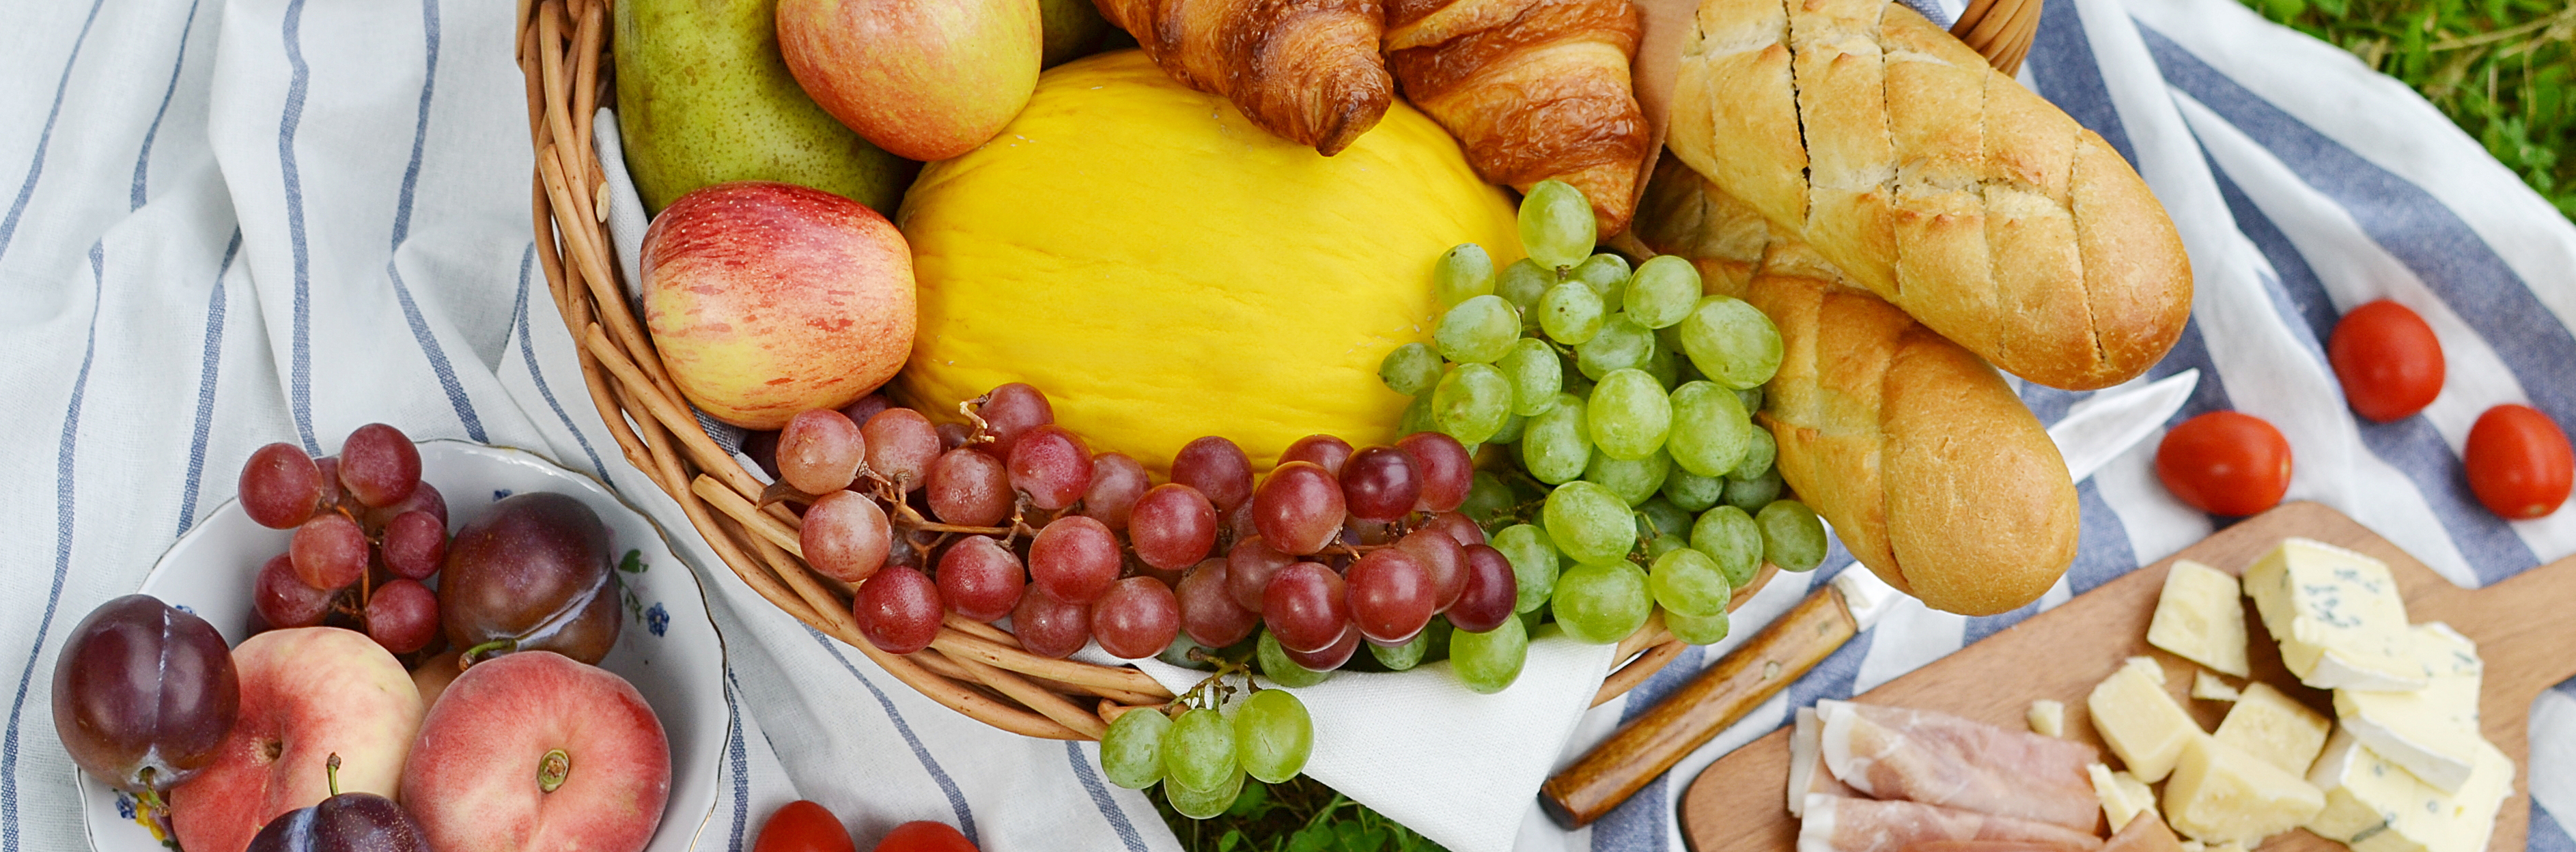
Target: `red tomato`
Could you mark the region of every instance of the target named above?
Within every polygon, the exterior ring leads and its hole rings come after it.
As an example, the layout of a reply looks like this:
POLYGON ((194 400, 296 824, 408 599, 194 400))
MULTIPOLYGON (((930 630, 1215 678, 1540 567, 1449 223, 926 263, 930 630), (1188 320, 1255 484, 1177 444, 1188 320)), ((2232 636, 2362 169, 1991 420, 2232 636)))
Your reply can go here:
POLYGON ((2271 424, 2259 418, 2233 411, 2218 411, 2197 416, 2173 428, 2161 441, 2155 457, 2156 473, 2170 492, 2185 503, 2216 515, 2250 516, 2278 504, 2287 489, 2292 469, 2291 450, 2285 438, 2271 424))
POLYGON ((894 828, 874 847, 873 852, 980 852, 958 829, 937 821, 915 821, 902 824, 894 828))
POLYGON ((2567 499, 2576 476, 2576 457, 2565 434, 2547 415, 2524 405, 2506 404, 2489 409, 2474 423, 2463 453, 2469 486, 2482 504, 2501 517, 2514 520, 2539 518, 2551 514, 2567 499))
POLYGON ((783 806, 773 813, 763 825, 753 848, 755 852, 854 852, 855 846, 843 825, 823 806, 812 801, 798 800, 783 806))
POLYGON ((2415 312, 2398 303, 2384 299, 2364 304, 2345 314, 2332 331, 2327 347, 2328 358, 2353 409, 2367 419, 2384 423, 2408 417, 2422 410, 2438 396, 2444 381, 2445 363, 2439 342, 2432 330, 2415 312))

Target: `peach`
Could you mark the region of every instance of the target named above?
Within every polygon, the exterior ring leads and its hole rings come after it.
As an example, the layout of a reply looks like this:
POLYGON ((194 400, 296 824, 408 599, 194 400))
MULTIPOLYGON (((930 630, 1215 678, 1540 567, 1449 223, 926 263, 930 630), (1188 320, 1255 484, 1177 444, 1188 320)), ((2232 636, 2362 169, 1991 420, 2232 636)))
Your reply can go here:
POLYGON ((631 684, 614 674, 551 652, 524 650, 475 663, 449 686, 425 719, 401 780, 402 800, 434 847, 442 852, 519 852, 576 849, 592 852, 638 852, 652 839, 668 797, 671 771, 668 741, 655 713, 631 684))
POLYGON ((341 791, 393 795, 424 713, 417 689, 398 661, 366 635, 334 626, 265 631, 244 641, 232 652, 241 692, 239 717, 212 766, 172 791, 172 824, 180 844, 191 852, 241 852, 264 825, 281 814, 318 804, 332 795, 325 763, 335 753, 342 759, 337 778, 341 791))

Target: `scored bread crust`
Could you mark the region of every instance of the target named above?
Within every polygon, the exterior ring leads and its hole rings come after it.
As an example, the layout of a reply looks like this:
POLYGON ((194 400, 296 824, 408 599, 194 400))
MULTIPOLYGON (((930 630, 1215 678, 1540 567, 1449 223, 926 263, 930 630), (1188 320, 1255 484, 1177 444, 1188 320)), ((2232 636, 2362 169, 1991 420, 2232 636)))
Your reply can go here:
POLYGON ((2115 149, 1910 8, 1884 0, 1704 0, 1684 45, 1667 144, 1689 166, 1810 245, 1851 280, 2009 373, 2053 387, 2096 390, 2136 377, 2157 362, 2179 336, 2191 306, 2191 273, 2179 236, 2152 193, 2115 149))

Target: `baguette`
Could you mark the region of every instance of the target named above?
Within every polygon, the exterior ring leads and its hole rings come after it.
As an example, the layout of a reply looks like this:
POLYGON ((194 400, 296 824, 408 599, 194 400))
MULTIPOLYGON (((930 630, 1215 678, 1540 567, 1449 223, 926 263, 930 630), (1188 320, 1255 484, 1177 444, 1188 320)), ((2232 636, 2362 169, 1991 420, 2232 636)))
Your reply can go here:
POLYGON ((1784 481, 1827 521, 1854 556, 1882 579, 1937 609, 1970 615, 2003 613, 2035 600, 2057 581, 2074 557, 2079 524, 2077 498, 2062 457, 2040 424, 1993 367, 1876 296, 1847 284, 1820 254, 1784 232, 1752 237, 1761 215, 1688 170, 1659 166, 1638 221, 1639 236, 1650 248, 1694 259, 1710 289, 1744 298, 1773 318, 1782 339, 1783 358, 1756 417, 1778 439, 1777 467, 1784 481))
POLYGON ((2191 303, 2191 274, 2179 236, 2152 193, 2115 149, 1911 9, 1885 0, 1703 0, 1682 54, 1667 143, 1692 168, 1810 245, 1854 282, 1893 303, 1912 317, 2017 376, 2062 389, 2097 389, 2134 378, 2157 362, 2180 335, 2191 303))

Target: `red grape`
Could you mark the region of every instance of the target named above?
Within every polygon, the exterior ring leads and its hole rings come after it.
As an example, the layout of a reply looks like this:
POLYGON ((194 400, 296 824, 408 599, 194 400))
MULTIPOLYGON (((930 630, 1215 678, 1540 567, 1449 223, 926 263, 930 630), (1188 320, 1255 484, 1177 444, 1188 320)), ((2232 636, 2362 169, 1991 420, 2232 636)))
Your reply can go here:
POLYGON ((1396 445, 1414 461, 1422 481, 1420 498, 1416 508, 1433 512, 1445 512, 1453 510, 1463 503, 1472 486, 1473 460, 1457 440, 1443 433, 1426 431, 1405 436, 1396 445))
POLYGON ((1018 605, 1026 582, 1024 569, 1017 556, 989 536, 970 536, 950 545, 938 561, 937 584, 946 605, 961 615, 977 622, 989 622, 1009 614, 1018 605))
POLYGON ((1110 655, 1124 659, 1137 659, 1157 655, 1170 645, 1179 631, 1180 619, 1177 600, 1172 590, 1154 579, 1140 576, 1119 580, 1092 605, 1090 613, 1090 629, 1093 637, 1110 655))
POLYGON ((254 451, 244 465, 237 484, 239 499, 247 515, 257 523, 273 529, 292 529, 309 519, 318 509, 325 495, 323 475, 315 460, 295 445, 281 442, 267 445, 254 451))
POLYGON ((871 393, 839 409, 840 413, 855 424, 865 424, 882 412, 894 409, 893 403, 880 393, 871 393))
POLYGON ((419 484, 408 497, 396 503, 382 507, 368 507, 359 512, 357 518, 364 529, 375 531, 387 529, 394 518, 411 511, 422 511, 434 516, 443 529, 450 519, 442 494, 433 485, 424 481, 419 484))
POLYGON ((1215 543, 1217 515, 1211 503, 1195 489, 1179 483, 1167 483, 1147 491, 1134 505, 1129 533, 1136 555, 1148 565, 1165 570, 1178 570, 1194 564, 1206 557, 1215 543))
POLYGON ((345 439, 341 449, 338 479, 348 493, 366 506, 379 507, 399 502, 409 495, 420 479, 421 463, 417 448, 409 438, 393 426, 381 423, 372 423, 358 428, 345 439))
POLYGON ((867 466, 874 475, 901 486, 907 492, 922 488, 929 467, 942 451, 941 442, 934 426, 920 412, 906 408, 887 408, 864 422, 861 430, 866 450, 865 457, 867 466))
POLYGON ((60 740, 75 763, 100 781, 123 791, 168 790, 214 763, 239 717, 239 680, 222 636, 201 618, 144 594, 119 597, 97 607, 67 634, 58 656, 51 686, 53 720, 60 740))
POLYGON ((777 462, 783 478, 789 485, 806 494, 822 495, 845 489, 855 480, 859 469, 866 459, 866 445, 859 427, 837 411, 829 409, 809 409, 796 414, 781 431, 777 451, 777 462))
POLYGON ((1341 438, 1327 434, 1315 434, 1300 439, 1289 446, 1281 455, 1280 462, 1297 461, 1313 462, 1336 476, 1340 476, 1345 463, 1353 454, 1353 447, 1341 438))
POLYGON ((1455 511, 1445 511, 1435 514, 1421 529, 1440 530, 1462 546, 1485 543, 1487 539, 1483 529, 1463 513, 1455 511))
POLYGON ((1346 627, 1338 639, 1324 648, 1313 652, 1301 652, 1283 647, 1284 654, 1297 665, 1311 671, 1329 671, 1337 669, 1348 661, 1356 651, 1361 638, 1359 631, 1346 627))
POLYGON ((1044 594, 1024 594, 1012 614, 1012 631, 1025 651, 1043 657, 1060 659, 1080 650, 1090 639, 1087 605, 1060 602, 1044 594))
POLYGON ((1045 510, 1059 510, 1071 505, 1083 496, 1092 478, 1092 457, 1088 446, 1071 431, 1049 423, 1022 433, 1008 452, 1008 476, 1011 487, 1028 496, 1032 505, 1045 510))
POLYGON ((1247 611, 1258 614, 1262 611, 1263 596, 1269 582, 1279 570, 1300 560, 1269 547, 1258 535, 1240 539, 1227 555, 1228 569, 1227 589, 1233 600, 1247 611))
POLYGON ((1253 501, 1247 500, 1228 510, 1221 510, 1223 531, 1226 538, 1231 541, 1240 541, 1259 536, 1258 525, 1254 522, 1253 501))
POLYGON ((1205 436, 1197 439, 1184 446, 1175 456, 1171 471, 1171 481, 1185 484, 1197 489, 1221 511, 1229 511, 1252 497, 1253 477, 1249 460, 1239 446, 1230 440, 1219 436, 1205 436))
POLYGON ((1279 570, 1265 587, 1262 613, 1265 624, 1287 650, 1311 653, 1329 647, 1350 626, 1345 580, 1326 566, 1311 562, 1300 562, 1279 570))
POLYGON ((799 542, 804 556, 816 571, 846 582, 861 582, 883 567, 892 545, 890 522, 882 508, 872 499, 855 491, 833 491, 814 503, 803 516, 799 542))
POLYGON ((768 430, 747 430, 741 442, 740 452, 752 459, 755 464, 774 481, 781 477, 777 461, 777 452, 779 445, 779 432, 768 430))
POLYGON ((1082 513, 1098 520, 1113 530, 1127 530, 1133 508, 1137 501, 1151 485, 1149 477, 1139 462, 1123 453, 1109 452, 1094 456, 1092 480, 1082 499, 1082 513))
POLYGON ((1354 453, 1341 469, 1339 479, 1350 514, 1361 519, 1383 522, 1398 520, 1411 512, 1421 496, 1422 480, 1411 457, 1402 451, 1391 447, 1373 446, 1354 453))
POLYGON ((996 526, 1011 517, 1013 498, 1004 465, 992 457, 969 447, 947 450, 933 462, 927 475, 927 503, 936 517, 946 524, 983 527, 996 526))
POLYGON ((1097 520, 1082 515, 1070 515, 1053 520, 1035 536, 1029 548, 1028 568, 1035 585, 1044 594, 1066 603, 1091 604, 1117 580, 1123 559, 1115 535, 1097 520))
POLYGON ((1466 580, 1466 559, 1463 547, 1453 538, 1440 530, 1427 528, 1412 532, 1397 542, 1396 547, 1406 551, 1417 558, 1431 579, 1436 592, 1435 611, 1445 611, 1463 591, 1466 580))
POLYGON ((976 413, 985 421, 985 433, 993 437, 993 453, 1006 458, 1020 437, 1029 430, 1055 422, 1051 406, 1043 393, 1026 383, 1010 383, 998 387, 987 394, 976 413))
POLYGON ((325 620, 336 597, 336 591, 316 589, 306 584, 295 574, 289 555, 279 554, 264 563, 255 580, 254 609, 266 624, 274 628, 294 628, 320 625, 325 620))
POLYGON ((937 588, 926 575, 912 568, 893 568, 877 572, 859 587, 853 606, 857 625, 863 637, 880 649, 892 654, 910 654, 928 646, 937 637, 943 616, 943 608, 937 588))
POLYGON ((1512 617, 1517 598, 1517 578, 1507 557, 1494 547, 1479 543, 1464 548, 1465 577, 1462 591, 1445 611, 1452 625, 1463 631, 1482 633, 1497 628, 1504 620, 1512 617))
POLYGON ((976 435, 972 427, 963 423, 948 422, 936 424, 935 432, 940 441, 942 452, 968 446, 976 435))
POLYGON ((368 635, 392 654, 407 654, 425 647, 440 634, 439 603, 434 593, 419 582, 408 579, 396 579, 374 589, 364 609, 365 624, 368 635))
POLYGON ((1346 515, 1341 488, 1331 475, 1311 462, 1292 462, 1273 469, 1253 498, 1255 525, 1273 548, 1296 556, 1316 553, 1337 538, 1346 515))
POLYGON ((387 567, 399 576, 414 580, 426 579, 438 571, 446 551, 447 535, 443 522, 427 511, 415 510, 397 516, 385 526, 379 550, 387 567))
POLYGON ((1211 648, 1222 648, 1240 641, 1259 625, 1259 617, 1237 603, 1230 590, 1230 571, 1228 560, 1211 558, 1187 571, 1175 592, 1179 606, 1182 630, 1196 643, 1211 648))
POLYGON ((1378 644, 1395 645, 1408 641, 1426 625, 1433 614, 1436 592, 1430 577, 1418 560, 1399 548, 1374 550, 1358 559, 1347 571, 1348 607, 1352 621, 1365 638, 1378 644))
POLYGON ((339 477, 340 459, 336 456, 324 456, 315 460, 322 482, 321 498, 316 512, 329 511, 352 504, 363 509, 365 504, 359 503, 349 496, 339 477))
POLYGON ((290 542, 289 552, 296 574, 305 584, 314 588, 336 590, 358 582, 370 563, 370 547, 365 535, 354 520, 334 512, 319 515, 298 526, 290 542))

